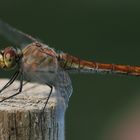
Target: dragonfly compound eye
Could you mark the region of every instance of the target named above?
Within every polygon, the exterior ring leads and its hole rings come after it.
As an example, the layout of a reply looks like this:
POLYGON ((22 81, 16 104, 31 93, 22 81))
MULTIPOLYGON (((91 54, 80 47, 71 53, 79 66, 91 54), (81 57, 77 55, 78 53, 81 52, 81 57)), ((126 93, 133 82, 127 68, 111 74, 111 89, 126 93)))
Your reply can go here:
POLYGON ((13 68, 16 64, 16 50, 13 48, 6 48, 4 51, 4 62, 7 69, 13 68))

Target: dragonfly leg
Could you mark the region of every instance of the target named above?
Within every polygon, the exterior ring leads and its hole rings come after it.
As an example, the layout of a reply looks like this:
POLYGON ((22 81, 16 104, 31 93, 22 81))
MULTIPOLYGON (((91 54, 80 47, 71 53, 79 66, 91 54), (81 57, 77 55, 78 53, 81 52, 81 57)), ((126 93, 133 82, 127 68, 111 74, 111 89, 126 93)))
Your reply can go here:
POLYGON ((18 76, 19 75, 19 71, 16 71, 15 73, 11 78, 4 86, 0 91, 0 93, 11 85, 15 80, 18 76))
MULTIPOLYGON (((31 81, 25 81, 22 85, 24 86, 30 82, 31 81)), ((20 87, 17 88, 13 90, 15 90, 15 91, 19 90, 20 87)))
POLYGON ((48 85, 50 88, 50 92, 48 96, 44 106, 42 110, 41 109, 40 120, 43 120, 41 119, 43 116, 44 121, 45 119, 44 112, 47 104, 51 95, 53 90, 53 86, 47 83, 45 84, 48 85))
POLYGON ((23 73, 20 73, 20 84, 19 91, 16 93, 8 97, 1 100, 0 102, 2 102, 15 96, 19 94, 20 93, 21 93, 23 85, 23 73))
POLYGON ((48 96, 44 106, 42 111, 43 113, 49 100, 53 90, 53 86, 47 83, 45 84, 48 85, 50 88, 50 92, 48 96))

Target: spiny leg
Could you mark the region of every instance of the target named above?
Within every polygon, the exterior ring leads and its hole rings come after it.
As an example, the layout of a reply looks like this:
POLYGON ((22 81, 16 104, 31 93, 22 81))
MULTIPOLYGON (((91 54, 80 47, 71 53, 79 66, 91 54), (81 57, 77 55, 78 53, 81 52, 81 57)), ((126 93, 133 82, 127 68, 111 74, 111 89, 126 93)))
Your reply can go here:
POLYGON ((51 89, 46 101, 42 111, 44 112, 45 109, 51 95, 53 90, 53 86, 47 83, 45 84, 48 85, 50 88, 51 89))
POLYGON ((8 81, 0 91, 0 93, 11 85, 15 80, 18 76, 19 75, 19 71, 16 71, 9 81, 8 81))
POLYGON ((42 123, 41 119, 42 120, 41 118, 43 117, 44 121, 45 119, 44 112, 46 107, 51 95, 53 90, 53 86, 47 83, 45 84, 48 85, 50 88, 51 89, 46 101, 44 106, 42 110, 41 109, 40 120, 42 123))
MULTIPOLYGON (((31 81, 25 81, 22 85, 24 86, 30 82, 31 81)), ((19 88, 13 89, 16 91, 21 87, 17 87, 19 88)))
POLYGON ((16 93, 8 97, 1 100, 0 102, 2 102, 15 96, 19 94, 20 93, 21 93, 23 85, 23 73, 20 73, 20 84, 19 91, 16 93))
POLYGON ((37 79, 50 87, 50 92, 47 98, 43 108, 41 111, 40 116, 39 114, 40 118, 40 121, 42 117, 42 115, 45 120, 44 112, 47 105, 50 97, 52 93, 53 89, 53 86, 40 78, 38 75, 34 75, 37 79))
POLYGON ((42 82, 46 85, 50 87, 50 92, 47 98, 44 106, 42 110, 42 113, 44 113, 44 111, 48 102, 53 90, 53 86, 40 78, 38 75, 33 75, 36 76, 37 79, 42 82))

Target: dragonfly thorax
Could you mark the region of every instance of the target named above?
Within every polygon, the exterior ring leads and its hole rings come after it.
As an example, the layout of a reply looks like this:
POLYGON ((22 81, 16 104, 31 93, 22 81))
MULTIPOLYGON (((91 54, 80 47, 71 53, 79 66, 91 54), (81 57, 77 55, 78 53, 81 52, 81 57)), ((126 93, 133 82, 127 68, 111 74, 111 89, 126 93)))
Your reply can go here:
POLYGON ((0 68, 5 69, 12 69, 13 68, 17 65, 19 61, 22 56, 22 54, 20 50, 18 49, 16 49, 12 47, 8 47, 4 49, 5 50, 0 51, 0 68))

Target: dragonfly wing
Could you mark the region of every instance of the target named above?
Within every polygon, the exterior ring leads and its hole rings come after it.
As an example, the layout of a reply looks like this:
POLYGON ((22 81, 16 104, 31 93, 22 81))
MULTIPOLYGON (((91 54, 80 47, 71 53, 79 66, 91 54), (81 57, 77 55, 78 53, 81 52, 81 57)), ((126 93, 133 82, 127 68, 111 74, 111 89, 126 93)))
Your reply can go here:
POLYGON ((21 46, 19 47, 24 47, 24 46, 33 42, 37 41, 36 39, 29 35, 24 33, 23 32, 12 27, 8 24, 0 20, 0 35, 7 39, 11 42, 15 44, 16 45, 21 46))

